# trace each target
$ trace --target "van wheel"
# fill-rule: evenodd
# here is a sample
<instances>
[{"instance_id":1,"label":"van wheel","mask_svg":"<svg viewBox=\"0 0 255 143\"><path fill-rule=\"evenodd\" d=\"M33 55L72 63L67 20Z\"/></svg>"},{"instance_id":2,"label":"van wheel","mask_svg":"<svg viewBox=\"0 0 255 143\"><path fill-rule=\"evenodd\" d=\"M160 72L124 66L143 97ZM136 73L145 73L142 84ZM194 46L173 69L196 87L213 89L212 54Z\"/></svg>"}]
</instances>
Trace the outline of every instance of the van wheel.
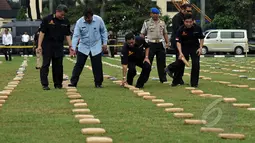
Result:
<instances>
[{"instance_id":1,"label":"van wheel","mask_svg":"<svg viewBox=\"0 0 255 143\"><path fill-rule=\"evenodd\" d=\"M236 47L235 49L235 53L236 55L240 55L243 54L243 48L241 47Z\"/></svg>"},{"instance_id":2,"label":"van wheel","mask_svg":"<svg viewBox=\"0 0 255 143\"><path fill-rule=\"evenodd\" d=\"M202 55L204 55L208 53L208 48L205 46L203 46L202 49Z\"/></svg>"}]
</instances>

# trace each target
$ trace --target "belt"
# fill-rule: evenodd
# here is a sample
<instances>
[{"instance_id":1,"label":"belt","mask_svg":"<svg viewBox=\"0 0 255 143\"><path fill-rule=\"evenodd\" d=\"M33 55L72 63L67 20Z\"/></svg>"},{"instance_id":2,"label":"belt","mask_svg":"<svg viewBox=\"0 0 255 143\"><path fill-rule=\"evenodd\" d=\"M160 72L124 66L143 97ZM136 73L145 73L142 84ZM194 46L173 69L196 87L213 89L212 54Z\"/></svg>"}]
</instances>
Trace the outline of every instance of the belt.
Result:
<instances>
[{"instance_id":1,"label":"belt","mask_svg":"<svg viewBox=\"0 0 255 143\"><path fill-rule=\"evenodd\" d=\"M156 40L148 40L149 42L154 43L160 43L164 41L163 39L158 39Z\"/></svg>"}]
</instances>

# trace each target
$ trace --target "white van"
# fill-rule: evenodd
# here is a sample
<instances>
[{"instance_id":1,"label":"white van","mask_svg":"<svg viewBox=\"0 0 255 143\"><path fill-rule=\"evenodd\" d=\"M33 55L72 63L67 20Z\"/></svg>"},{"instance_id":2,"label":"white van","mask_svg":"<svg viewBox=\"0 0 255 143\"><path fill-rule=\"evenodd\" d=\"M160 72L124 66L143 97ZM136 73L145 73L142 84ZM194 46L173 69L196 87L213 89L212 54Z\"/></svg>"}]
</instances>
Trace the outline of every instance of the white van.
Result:
<instances>
[{"instance_id":1,"label":"white van","mask_svg":"<svg viewBox=\"0 0 255 143\"><path fill-rule=\"evenodd\" d=\"M246 30L228 29L218 29L214 30L209 30L204 33L205 36L203 49L202 50L202 54L205 54L209 52L233 52L238 55L240 55L244 53L245 52L249 52L248 41L247 35L247 31Z\"/></svg>"}]
</instances>

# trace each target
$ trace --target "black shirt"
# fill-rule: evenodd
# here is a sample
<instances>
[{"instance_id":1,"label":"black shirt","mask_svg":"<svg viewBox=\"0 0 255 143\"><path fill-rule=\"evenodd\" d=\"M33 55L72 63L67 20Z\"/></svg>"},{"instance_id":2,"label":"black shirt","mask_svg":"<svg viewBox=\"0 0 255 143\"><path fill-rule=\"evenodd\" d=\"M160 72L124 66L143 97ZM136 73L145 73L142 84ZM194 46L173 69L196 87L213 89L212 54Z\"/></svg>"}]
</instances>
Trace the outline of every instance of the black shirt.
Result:
<instances>
[{"instance_id":1,"label":"black shirt","mask_svg":"<svg viewBox=\"0 0 255 143\"><path fill-rule=\"evenodd\" d=\"M115 45L116 43L116 36L112 35L109 35L108 38L109 41L108 42L109 45Z\"/></svg>"},{"instance_id":2,"label":"black shirt","mask_svg":"<svg viewBox=\"0 0 255 143\"><path fill-rule=\"evenodd\" d=\"M65 36L67 36L71 35L70 27L70 23L69 23L68 19L64 18L63 20L59 20L59 19L55 17L55 14L51 14L51 15L46 16L43 20L41 24L41 32L45 33L45 34L44 38L45 42L58 42L63 44L63 43Z\"/></svg>"},{"instance_id":3,"label":"black shirt","mask_svg":"<svg viewBox=\"0 0 255 143\"><path fill-rule=\"evenodd\" d=\"M45 33L44 39L42 45L43 51L43 55L58 57L62 56L64 55L63 50L63 44L65 37L71 35L70 26L68 19L64 18L65 19L61 20L55 17L55 14L50 14L52 15L49 15L44 18L43 18L40 28L41 26L41 32Z\"/></svg>"},{"instance_id":4,"label":"black shirt","mask_svg":"<svg viewBox=\"0 0 255 143\"><path fill-rule=\"evenodd\" d=\"M183 13L180 12L176 14L172 19L172 33L171 37L174 38L176 37L176 33L177 31L180 27L181 26L184 24L183 19L183 15L184 17Z\"/></svg>"},{"instance_id":5,"label":"black shirt","mask_svg":"<svg viewBox=\"0 0 255 143\"><path fill-rule=\"evenodd\" d=\"M182 46L182 48L193 48L198 49L200 45L199 44L199 39L204 39L204 37L201 27L195 24L190 28L187 28L183 25L179 28L176 34L176 42L180 42Z\"/></svg>"},{"instance_id":6,"label":"black shirt","mask_svg":"<svg viewBox=\"0 0 255 143\"><path fill-rule=\"evenodd\" d=\"M39 32L36 32L34 35L34 41L37 49L38 45Z\"/></svg>"},{"instance_id":7,"label":"black shirt","mask_svg":"<svg viewBox=\"0 0 255 143\"><path fill-rule=\"evenodd\" d=\"M147 44L143 38L138 36L139 37L135 37L135 43L133 47L129 47L129 46L126 42L124 45L122 49L121 56L121 61L122 65L126 65L130 62L142 62L144 60L145 56L145 49L149 48L148 42Z\"/></svg>"}]
</instances>

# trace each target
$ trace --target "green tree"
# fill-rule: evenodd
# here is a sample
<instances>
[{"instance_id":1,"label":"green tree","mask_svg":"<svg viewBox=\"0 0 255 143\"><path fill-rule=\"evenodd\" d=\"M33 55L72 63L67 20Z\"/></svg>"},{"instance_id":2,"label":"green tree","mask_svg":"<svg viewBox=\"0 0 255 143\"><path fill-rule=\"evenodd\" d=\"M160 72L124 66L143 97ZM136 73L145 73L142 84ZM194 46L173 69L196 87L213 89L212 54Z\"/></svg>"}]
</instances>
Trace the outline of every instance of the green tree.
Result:
<instances>
[{"instance_id":1,"label":"green tree","mask_svg":"<svg viewBox=\"0 0 255 143\"><path fill-rule=\"evenodd\" d=\"M75 23L79 18L83 16L83 12L85 7L88 6L92 8L94 13L101 16L103 19L104 17L105 12L106 14L105 10L106 6L109 6L107 5L108 1L102 0L77 0L78 5L77 6L69 7L69 11L67 15L68 18L71 23Z\"/></svg>"},{"instance_id":2,"label":"green tree","mask_svg":"<svg viewBox=\"0 0 255 143\"><path fill-rule=\"evenodd\" d=\"M207 0L206 3L206 12L213 20L213 25L215 25L217 29L218 28L230 28L228 27L237 28L247 28L249 24L251 21L248 17L249 10L250 6L255 4L255 1L253 0L237 0L233 1L217 0ZM251 15L255 15L255 11L253 9Z\"/></svg>"},{"instance_id":3,"label":"green tree","mask_svg":"<svg viewBox=\"0 0 255 143\"><path fill-rule=\"evenodd\" d=\"M49 8L48 7L44 7L41 14L43 18L44 17L46 16L49 15Z\"/></svg>"},{"instance_id":4,"label":"green tree","mask_svg":"<svg viewBox=\"0 0 255 143\"><path fill-rule=\"evenodd\" d=\"M53 0L53 10L54 12L59 4L64 4L68 6L69 7L74 7L76 3L77 0ZM46 6L49 7L49 2L48 3L47 1Z\"/></svg>"},{"instance_id":5,"label":"green tree","mask_svg":"<svg viewBox=\"0 0 255 143\"><path fill-rule=\"evenodd\" d=\"M20 21L26 20L27 19L26 12L26 8L22 7L21 7L17 14L16 19Z\"/></svg>"},{"instance_id":6,"label":"green tree","mask_svg":"<svg viewBox=\"0 0 255 143\"><path fill-rule=\"evenodd\" d=\"M104 19L107 24L108 29L114 31L112 32L117 33L118 31L127 32L132 32L136 34L139 34L142 26L145 19L149 18L150 8L157 6L150 0L112 0L106 4L105 11L106 11Z\"/></svg>"},{"instance_id":7,"label":"green tree","mask_svg":"<svg viewBox=\"0 0 255 143\"><path fill-rule=\"evenodd\" d=\"M167 15L165 15L160 18L165 22L167 30L167 31L171 31L171 29L172 19Z\"/></svg>"},{"instance_id":8,"label":"green tree","mask_svg":"<svg viewBox=\"0 0 255 143\"><path fill-rule=\"evenodd\" d=\"M226 15L223 13L219 13L217 14L216 14L214 18L213 23L215 26L216 27L219 29L231 29L242 28L238 26L242 25L241 24L241 22L240 18L234 15Z\"/></svg>"}]
</instances>

